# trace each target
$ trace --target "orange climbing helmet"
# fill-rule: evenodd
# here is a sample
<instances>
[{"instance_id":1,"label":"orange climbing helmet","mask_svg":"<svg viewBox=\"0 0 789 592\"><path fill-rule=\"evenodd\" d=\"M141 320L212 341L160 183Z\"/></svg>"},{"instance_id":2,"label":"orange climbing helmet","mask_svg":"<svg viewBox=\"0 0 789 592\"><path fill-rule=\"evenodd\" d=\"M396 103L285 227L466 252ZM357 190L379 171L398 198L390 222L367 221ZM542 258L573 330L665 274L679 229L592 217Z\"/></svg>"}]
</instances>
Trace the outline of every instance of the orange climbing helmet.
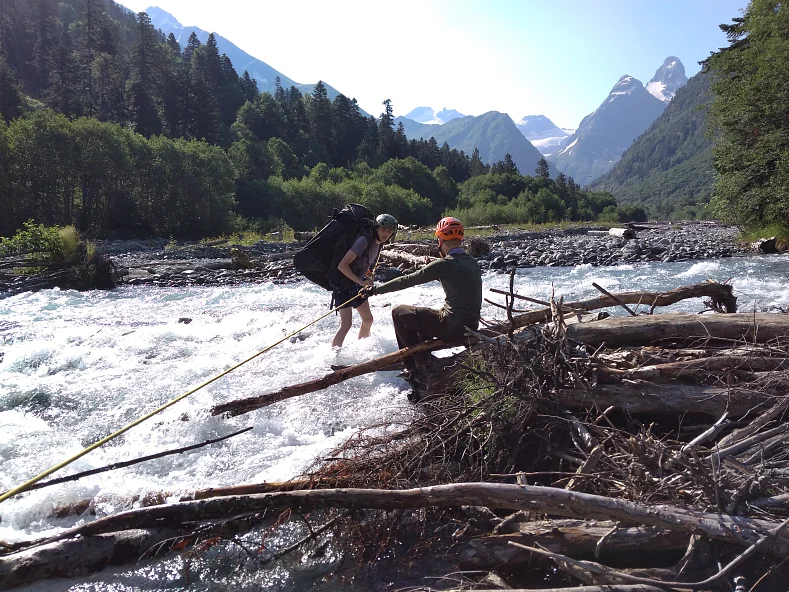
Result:
<instances>
[{"instance_id":1,"label":"orange climbing helmet","mask_svg":"<svg viewBox=\"0 0 789 592\"><path fill-rule=\"evenodd\" d=\"M462 239L464 236L464 228L462 223L457 218L451 217L445 217L440 220L436 226L435 235L442 240L449 240Z\"/></svg>"}]
</instances>

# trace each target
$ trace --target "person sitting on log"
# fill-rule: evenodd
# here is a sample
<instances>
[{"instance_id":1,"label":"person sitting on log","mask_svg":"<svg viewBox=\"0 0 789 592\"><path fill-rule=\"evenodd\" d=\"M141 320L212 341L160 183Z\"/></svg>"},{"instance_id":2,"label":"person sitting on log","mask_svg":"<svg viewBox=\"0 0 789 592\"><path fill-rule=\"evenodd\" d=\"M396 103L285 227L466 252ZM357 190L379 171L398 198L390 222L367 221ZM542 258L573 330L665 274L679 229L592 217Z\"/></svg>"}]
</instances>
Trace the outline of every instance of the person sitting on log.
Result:
<instances>
[{"instance_id":1,"label":"person sitting on log","mask_svg":"<svg viewBox=\"0 0 789 592\"><path fill-rule=\"evenodd\" d=\"M464 225L455 217L445 217L438 222L435 233L441 258L431 263L420 270L397 278L383 284L370 286L362 292L367 296L385 294L422 284L434 280L440 281L445 294L445 301L441 310L400 304L391 311L398 345L401 349L435 338L450 342L459 342L464 339L466 326L476 331L481 317L482 289L481 271L476 259L469 255L461 245L464 235ZM416 363L409 357L405 363L406 369L402 376L409 379Z\"/></svg>"},{"instance_id":2,"label":"person sitting on log","mask_svg":"<svg viewBox=\"0 0 789 592\"><path fill-rule=\"evenodd\" d=\"M373 320L368 301L362 297L353 298L359 291L359 287L373 286L371 276L383 244L390 240L397 230L397 221L391 214L380 214L375 221L375 228L372 235L364 233L358 235L345 255L337 265L337 269L352 283L348 288L334 291L332 303L340 304L354 298L339 309L340 325L332 341L332 347L341 347L348 332L352 325L352 309L356 309L362 321L357 338L362 339L369 336Z\"/></svg>"}]
</instances>

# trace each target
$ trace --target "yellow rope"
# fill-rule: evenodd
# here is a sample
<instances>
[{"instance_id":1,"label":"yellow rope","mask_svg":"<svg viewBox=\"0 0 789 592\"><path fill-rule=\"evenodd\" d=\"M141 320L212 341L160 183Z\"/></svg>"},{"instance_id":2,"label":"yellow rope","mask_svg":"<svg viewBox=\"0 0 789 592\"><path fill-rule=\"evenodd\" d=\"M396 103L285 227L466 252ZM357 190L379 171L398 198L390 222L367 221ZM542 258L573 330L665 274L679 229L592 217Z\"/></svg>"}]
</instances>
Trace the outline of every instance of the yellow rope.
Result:
<instances>
[{"instance_id":1,"label":"yellow rope","mask_svg":"<svg viewBox=\"0 0 789 592\"><path fill-rule=\"evenodd\" d=\"M330 310L321 316L246 359L170 401L84 449L75 455L51 467L35 477L12 489L0 495L0 503L15 495L19 494L42 479L64 467L141 423L199 390L221 378L276 346L326 317L337 310L348 304L358 296L358 294L352 298Z\"/></svg>"}]
</instances>

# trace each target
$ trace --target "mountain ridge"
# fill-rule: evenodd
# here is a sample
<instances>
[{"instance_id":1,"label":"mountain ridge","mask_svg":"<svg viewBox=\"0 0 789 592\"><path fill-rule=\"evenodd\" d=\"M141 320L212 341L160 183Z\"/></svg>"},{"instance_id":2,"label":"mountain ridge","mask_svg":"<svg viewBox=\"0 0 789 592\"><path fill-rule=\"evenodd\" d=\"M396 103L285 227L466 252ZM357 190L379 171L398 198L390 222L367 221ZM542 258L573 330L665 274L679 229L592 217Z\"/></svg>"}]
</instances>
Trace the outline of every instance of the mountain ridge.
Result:
<instances>
[{"instance_id":1,"label":"mountain ridge","mask_svg":"<svg viewBox=\"0 0 789 592\"><path fill-rule=\"evenodd\" d=\"M622 204L638 203L646 206L652 216L661 218L678 217L696 217L701 211L701 206L711 197L714 181L712 142L706 135L706 108L711 100L709 76L702 71L691 78L676 94L665 110L635 142L626 150L621 159L612 169L591 184L590 189L612 192Z\"/></svg>"},{"instance_id":2,"label":"mountain ridge","mask_svg":"<svg viewBox=\"0 0 789 592\"><path fill-rule=\"evenodd\" d=\"M606 98L594 112L584 117L575 134L567 138L552 157L558 169L566 175L572 177L581 185L588 185L607 172L619 161L625 151L658 117L670 102L673 94L687 82L681 60L670 55L663 63L650 82L659 84L650 91L637 79L629 75L621 76ZM654 93L660 94L663 98L658 98Z\"/></svg>"},{"instance_id":3,"label":"mountain ridge","mask_svg":"<svg viewBox=\"0 0 789 592\"><path fill-rule=\"evenodd\" d=\"M454 119L442 125L424 124L402 117L395 118L395 125L402 123L407 137L413 139L434 137L439 144L446 142L452 148L463 151L470 156L476 147L483 162L492 163L502 160L508 152L523 175L531 175L537 166L537 162L542 158L542 154L525 138L508 114L491 111L478 116L468 116Z\"/></svg>"},{"instance_id":4,"label":"mountain ridge","mask_svg":"<svg viewBox=\"0 0 789 592\"><path fill-rule=\"evenodd\" d=\"M227 54L239 75L246 70L257 83L260 91L273 93L275 89L275 78L279 76L281 84L286 89L293 85L303 94L311 94L316 83L298 83L266 63L243 50L228 39L214 32L219 52ZM205 43L210 32L195 26L183 26L175 16L157 6L150 6L145 11L149 16L154 27L162 31L166 36L172 33L183 48L192 32L196 34L201 43ZM340 92L329 84L323 81L330 99L334 99Z\"/></svg>"}]
</instances>

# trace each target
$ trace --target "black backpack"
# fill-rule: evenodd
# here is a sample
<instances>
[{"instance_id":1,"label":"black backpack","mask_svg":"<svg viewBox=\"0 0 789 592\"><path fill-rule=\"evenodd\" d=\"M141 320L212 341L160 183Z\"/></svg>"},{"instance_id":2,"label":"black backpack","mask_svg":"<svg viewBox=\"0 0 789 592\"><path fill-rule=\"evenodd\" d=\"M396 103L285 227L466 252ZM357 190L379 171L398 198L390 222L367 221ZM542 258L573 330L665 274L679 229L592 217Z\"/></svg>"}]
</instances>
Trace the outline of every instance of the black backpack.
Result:
<instances>
[{"instance_id":1,"label":"black backpack","mask_svg":"<svg viewBox=\"0 0 789 592\"><path fill-rule=\"evenodd\" d=\"M346 289L356 285L336 268L351 246L355 238L361 234L372 236L375 225L374 219L369 209L360 204L349 204L339 211L335 210L330 220L294 257L294 267L309 280L330 291Z\"/></svg>"}]
</instances>

